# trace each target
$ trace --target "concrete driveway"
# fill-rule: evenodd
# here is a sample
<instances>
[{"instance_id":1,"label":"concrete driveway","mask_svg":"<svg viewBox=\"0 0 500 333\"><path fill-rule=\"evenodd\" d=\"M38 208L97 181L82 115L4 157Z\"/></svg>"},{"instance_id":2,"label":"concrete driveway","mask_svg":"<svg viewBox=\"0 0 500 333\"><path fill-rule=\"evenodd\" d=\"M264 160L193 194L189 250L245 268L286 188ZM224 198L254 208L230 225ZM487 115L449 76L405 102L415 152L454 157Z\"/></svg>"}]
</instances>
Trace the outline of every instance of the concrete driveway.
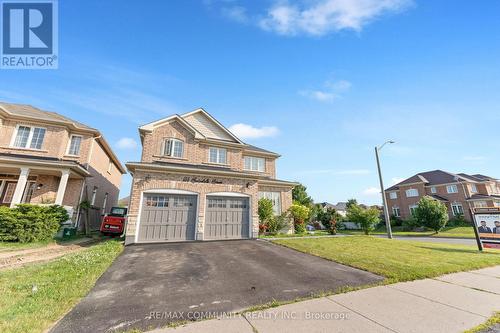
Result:
<instances>
[{"instance_id":1,"label":"concrete driveway","mask_svg":"<svg viewBox=\"0 0 500 333\"><path fill-rule=\"evenodd\" d=\"M51 332L101 332L124 331L136 328L144 330L162 327L171 322L197 319L225 312L237 311L275 300L284 301L307 296L324 291L332 291L345 286L358 286L383 280L379 276L263 241L245 240L237 241L199 242L140 245L126 247L124 251L98 281L92 291L53 328Z\"/></svg>"}]
</instances>

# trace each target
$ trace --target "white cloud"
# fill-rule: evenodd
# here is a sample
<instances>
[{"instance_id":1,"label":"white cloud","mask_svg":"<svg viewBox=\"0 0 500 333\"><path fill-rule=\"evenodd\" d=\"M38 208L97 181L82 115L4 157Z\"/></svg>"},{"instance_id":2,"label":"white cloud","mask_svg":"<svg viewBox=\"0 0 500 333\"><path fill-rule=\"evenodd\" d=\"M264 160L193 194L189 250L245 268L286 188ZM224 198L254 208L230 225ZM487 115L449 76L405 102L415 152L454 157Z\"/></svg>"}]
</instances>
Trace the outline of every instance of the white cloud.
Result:
<instances>
[{"instance_id":1,"label":"white cloud","mask_svg":"<svg viewBox=\"0 0 500 333\"><path fill-rule=\"evenodd\" d=\"M327 81L323 83L323 88L316 90L303 90L299 91L299 94L306 97L316 100L320 102L331 102L337 99L342 97L342 93L348 91L352 85L349 81L345 80L339 80L337 81Z\"/></svg>"},{"instance_id":2,"label":"white cloud","mask_svg":"<svg viewBox=\"0 0 500 333\"><path fill-rule=\"evenodd\" d=\"M262 29L284 35L293 35L304 34L308 35L319 36L343 30L348 30L361 31L364 26L376 18L384 14L403 11L413 4L413 0L325 0L303 1L299 4L292 4L279 0L267 11L267 15L259 20L259 25Z\"/></svg>"},{"instance_id":3,"label":"white cloud","mask_svg":"<svg viewBox=\"0 0 500 333\"><path fill-rule=\"evenodd\" d=\"M376 187L370 187L364 190L363 191L363 195L371 196L380 195L380 189Z\"/></svg>"},{"instance_id":4,"label":"white cloud","mask_svg":"<svg viewBox=\"0 0 500 333\"><path fill-rule=\"evenodd\" d=\"M135 149L138 147L138 143L132 138L124 137L120 139L119 139L116 144L116 147L120 149Z\"/></svg>"},{"instance_id":5,"label":"white cloud","mask_svg":"<svg viewBox=\"0 0 500 333\"><path fill-rule=\"evenodd\" d=\"M221 10L222 15L234 21L241 23L246 23L249 21L249 17L247 15L247 9L241 6L234 6L232 7L223 7Z\"/></svg>"},{"instance_id":6,"label":"white cloud","mask_svg":"<svg viewBox=\"0 0 500 333\"><path fill-rule=\"evenodd\" d=\"M251 125L241 123L237 123L229 127L229 130L238 137L242 139L253 139L267 137L271 137L275 136L279 134L279 130L277 127L273 126L254 127Z\"/></svg>"}]
</instances>

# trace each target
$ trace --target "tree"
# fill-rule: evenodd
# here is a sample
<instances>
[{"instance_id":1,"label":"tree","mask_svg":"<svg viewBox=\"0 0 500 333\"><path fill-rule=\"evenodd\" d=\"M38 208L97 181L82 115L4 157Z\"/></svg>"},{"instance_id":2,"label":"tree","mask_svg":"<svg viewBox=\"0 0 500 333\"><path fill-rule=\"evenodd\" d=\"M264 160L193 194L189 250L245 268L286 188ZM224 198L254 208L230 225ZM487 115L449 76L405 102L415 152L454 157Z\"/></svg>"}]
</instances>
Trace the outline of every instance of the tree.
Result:
<instances>
[{"instance_id":1,"label":"tree","mask_svg":"<svg viewBox=\"0 0 500 333\"><path fill-rule=\"evenodd\" d=\"M331 221L334 220L337 222L341 220L342 216L333 208L327 208L326 210L322 210L318 212L317 217L317 219L322 225L328 229L330 229L331 225Z\"/></svg>"},{"instance_id":2,"label":"tree","mask_svg":"<svg viewBox=\"0 0 500 333\"><path fill-rule=\"evenodd\" d=\"M352 198L348 200L346 204L346 207L347 209L354 205L357 206L358 204L356 199Z\"/></svg>"},{"instance_id":3,"label":"tree","mask_svg":"<svg viewBox=\"0 0 500 333\"><path fill-rule=\"evenodd\" d=\"M307 187L301 184L295 186L292 191L292 197L293 201L310 208L312 206L313 202L312 198L307 194Z\"/></svg>"},{"instance_id":4,"label":"tree","mask_svg":"<svg viewBox=\"0 0 500 333\"><path fill-rule=\"evenodd\" d=\"M266 198L262 198L258 200L258 204L259 226L259 230L262 232L266 232L268 229L268 223L273 217L274 212L273 211L273 204L271 200Z\"/></svg>"},{"instance_id":5,"label":"tree","mask_svg":"<svg viewBox=\"0 0 500 333\"><path fill-rule=\"evenodd\" d=\"M414 211L414 216L417 221L419 225L432 229L437 233L445 226L448 220L448 214L447 207L442 203L428 196L423 196L420 200L417 207Z\"/></svg>"},{"instance_id":6,"label":"tree","mask_svg":"<svg viewBox=\"0 0 500 333\"><path fill-rule=\"evenodd\" d=\"M305 221L309 216L310 212L310 208L307 207L307 206L296 203L292 204L289 210L294 222L295 233L304 233L305 231Z\"/></svg>"},{"instance_id":7,"label":"tree","mask_svg":"<svg viewBox=\"0 0 500 333\"><path fill-rule=\"evenodd\" d=\"M371 208L365 209L356 204L351 204L347 211L347 217L349 221L357 223L359 225L366 235L369 235L371 231L373 231L378 223L380 222L380 215L379 210L375 208Z\"/></svg>"}]
</instances>

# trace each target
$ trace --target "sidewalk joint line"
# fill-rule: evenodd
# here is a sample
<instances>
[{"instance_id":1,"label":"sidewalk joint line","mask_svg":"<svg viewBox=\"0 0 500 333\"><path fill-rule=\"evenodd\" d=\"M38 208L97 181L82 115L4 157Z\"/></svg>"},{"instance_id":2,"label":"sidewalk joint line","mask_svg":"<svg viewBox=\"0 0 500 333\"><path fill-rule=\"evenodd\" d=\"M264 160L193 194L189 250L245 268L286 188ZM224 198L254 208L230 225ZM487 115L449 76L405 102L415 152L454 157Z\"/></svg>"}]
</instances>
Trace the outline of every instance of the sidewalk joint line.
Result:
<instances>
[{"instance_id":1,"label":"sidewalk joint line","mask_svg":"<svg viewBox=\"0 0 500 333\"><path fill-rule=\"evenodd\" d=\"M483 292L496 295L500 295L500 294L495 292L478 288L468 286L460 284L447 281L441 280L440 280L437 278L432 278L432 279L437 281L451 284L462 287L466 288Z\"/></svg>"},{"instance_id":2,"label":"sidewalk joint line","mask_svg":"<svg viewBox=\"0 0 500 333\"><path fill-rule=\"evenodd\" d=\"M452 305L440 302L441 301L434 300L421 295L415 294L408 291L399 289L388 285L387 287L391 288L391 289L417 297L439 304L459 310L471 314L480 316L484 318L490 318L481 314L472 312L468 310L462 309Z\"/></svg>"},{"instance_id":3,"label":"sidewalk joint line","mask_svg":"<svg viewBox=\"0 0 500 333\"><path fill-rule=\"evenodd\" d=\"M254 333L258 333L258 331L247 318L245 313L241 314L243 315L243 317L248 324L249 324L252 329L252 330Z\"/></svg>"},{"instance_id":4,"label":"sidewalk joint line","mask_svg":"<svg viewBox=\"0 0 500 333\"><path fill-rule=\"evenodd\" d=\"M370 321L388 330L397 333L401 333L397 331L380 323L355 310L336 301L335 301L327 296L325 298L332 302L353 312Z\"/></svg>"}]
</instances>

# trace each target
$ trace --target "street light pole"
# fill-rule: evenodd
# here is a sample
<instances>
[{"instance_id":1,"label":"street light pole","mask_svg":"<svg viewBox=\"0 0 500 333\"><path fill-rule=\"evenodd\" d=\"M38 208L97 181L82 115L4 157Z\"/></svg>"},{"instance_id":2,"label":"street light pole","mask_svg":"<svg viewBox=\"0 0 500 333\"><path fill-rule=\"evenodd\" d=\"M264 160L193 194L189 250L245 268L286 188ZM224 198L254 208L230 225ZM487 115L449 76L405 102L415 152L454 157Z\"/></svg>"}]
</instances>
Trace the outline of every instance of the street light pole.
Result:
<instances>
[{"instance_id":1,"label":"street light pole","mask_svg":"<svg viewBox=\"0 0 500 333\"><path fill-rule=\"evenodd\" d=\"M390 218L385 195L385 191L383 183L383 179L381 171L380 163L379 158L379 152L387 143L391 144L395 142L393 141L386 141L383 145L379 147L375 147L375 153L378 171L380 185L382 196L383 203L383 207L385 219L387 234L388 238L391 239L393 238L392 233L390 221Z\"/></svg>"}]
</instances>

